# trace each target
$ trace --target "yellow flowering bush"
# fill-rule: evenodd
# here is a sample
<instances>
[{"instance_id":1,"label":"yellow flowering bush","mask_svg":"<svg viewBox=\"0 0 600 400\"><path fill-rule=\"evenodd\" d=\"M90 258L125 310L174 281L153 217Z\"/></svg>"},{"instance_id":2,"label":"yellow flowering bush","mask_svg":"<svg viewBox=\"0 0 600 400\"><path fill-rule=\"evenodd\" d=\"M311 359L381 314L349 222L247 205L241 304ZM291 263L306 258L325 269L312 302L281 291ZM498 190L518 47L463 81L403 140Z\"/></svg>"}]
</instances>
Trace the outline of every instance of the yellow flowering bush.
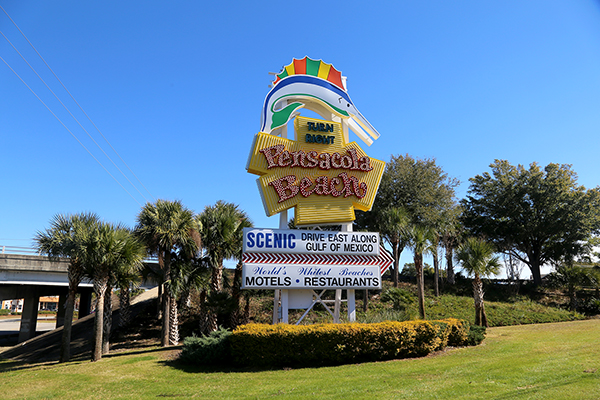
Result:
<instances>
[{"instance_id":1,"label":"yellow flowering bush","mask_svg":"<svg viewBox=\"0 0 600 400\"><path fill-rule=\"evenodd\" d=\"M433 351L442 349L449 345L454 346L466 345L469 327L467 322L455 319L447 319L439 321L415 321L397 322L391 321L373 324L352 323L344 324L293 325L283 324L274 325L252 324L241 326L234 330L229 338L233 360L237 365L264 366L307 366L330 365L423 356Z\"/></svg>"}]
</instances>

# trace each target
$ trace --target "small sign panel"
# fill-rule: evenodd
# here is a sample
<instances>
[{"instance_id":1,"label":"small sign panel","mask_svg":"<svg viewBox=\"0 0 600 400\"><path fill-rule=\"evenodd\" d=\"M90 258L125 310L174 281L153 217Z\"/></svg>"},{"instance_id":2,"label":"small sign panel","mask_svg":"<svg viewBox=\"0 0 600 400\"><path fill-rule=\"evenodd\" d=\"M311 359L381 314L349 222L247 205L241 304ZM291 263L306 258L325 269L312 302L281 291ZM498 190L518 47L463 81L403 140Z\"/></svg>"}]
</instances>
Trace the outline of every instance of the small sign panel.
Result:
<instances>
[{"instance_id":1,"label":"small sign panel","mask_svg":"<svg viewBox=\"0 0 600 400\"><path fill-rule=\"evenodd\" d=\"M319 266L303 265L251 265L245 265L242 276L244 289L269 289L273 288L290 289L380 289L381 285L380 267L372 265L368 266L346 265L323 265Z\"/></svg>"},{"instance_id":2,"label":"small sign panel","mask_svg":"<svg viewBox=\"0 0 600 400\"><path fill-rule=\"evenodd\" d=\"M351 255L358 256L379 256L380 241L379 233L363 232L350 232L303 230L285 230L244 228L243 253L273 253Z\"/></svg>"}]
</instances>

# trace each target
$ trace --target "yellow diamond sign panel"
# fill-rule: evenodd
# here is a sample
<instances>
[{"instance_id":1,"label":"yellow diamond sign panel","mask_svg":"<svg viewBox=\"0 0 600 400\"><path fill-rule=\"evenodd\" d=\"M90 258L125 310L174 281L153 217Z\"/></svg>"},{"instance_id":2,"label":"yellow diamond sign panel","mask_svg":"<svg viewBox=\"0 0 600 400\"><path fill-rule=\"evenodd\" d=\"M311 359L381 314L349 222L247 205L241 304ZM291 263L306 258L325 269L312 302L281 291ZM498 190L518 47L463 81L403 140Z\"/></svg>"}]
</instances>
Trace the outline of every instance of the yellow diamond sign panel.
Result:
<instances>
[{"instance_id":1,"label":"yellow diamond sign panel","mask_svg":"<svg viewBox=\"0 0 600 400\"><path fill-rule=\"evenodd\" d=\"M355 220L354 209L366 211L371 209L385 166L385 162L369 158L355 142L346 143L340 123L297 116L294 122L297 140L290 140L261 132L256 135L247 168L248 172L260 175L259 182L267 215L270 216L296 206L295 219L296 225L304 225L349 222Z\"/></svg>"}]
</instances>

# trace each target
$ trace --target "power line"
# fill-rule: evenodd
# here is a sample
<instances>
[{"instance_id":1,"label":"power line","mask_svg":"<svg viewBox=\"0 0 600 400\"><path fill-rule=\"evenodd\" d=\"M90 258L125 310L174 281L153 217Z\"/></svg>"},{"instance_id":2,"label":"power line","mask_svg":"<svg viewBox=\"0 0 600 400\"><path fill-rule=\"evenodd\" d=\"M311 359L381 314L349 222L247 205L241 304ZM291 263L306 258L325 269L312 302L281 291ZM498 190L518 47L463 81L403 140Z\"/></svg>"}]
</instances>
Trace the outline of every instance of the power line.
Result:
<instances>
[{"instance_id":1,"label":"power line","mask_svg":"<svg viewBox=\"0 0 600 400\"><path fill-rule=\"evenodd\" d=\"M145 197L129 179L114 162L106 152L102 148L82 125L78 120L71 112L68 108L48 85L44 80L31 65L19 51L5 35L1 30L0 33L29 67L52 94L69 114L77 123L81 128L94 143L111 162L117 169L138 192L147 202L147 200Z\"/></svg>"},{"instance_id":2,"label":"power line","mask_svg":"<svg viewBox=\"0 0 600 400\"><path fill-rule=\"evenodd\" d=\"M0 9L1 9L29 44L70 97L110 147L135 178L151 197L155 199L153 195L149 191L133 171L96 125L56 74L31 42L2 6L0 4ZM64 104L29 63L4 34L0 32L13 48L21 57L67 111L71 116L86 133L88 136L111 162L117 169L146 201L146 198L135 185L123 172L112 159L93 138L90 134ZM103 167L106 170L102 164L96 159Z\"/></svg>"},{"instance_id":3,"label":"power line","mask_svg":"<svg viewBox=\"0 0 600 400\"><path fill-rule=\"evenodd\" d=\"M137 203L141 206L141 203L134 198L131 194L104 166L89 150L77 137L61 120L32 89L6 61L0 55L0 60L2 60L5 64L34 95L45 107L58 121L72 136L88 153L103 168L133 199Z\"/></svg>"}]
</instances>

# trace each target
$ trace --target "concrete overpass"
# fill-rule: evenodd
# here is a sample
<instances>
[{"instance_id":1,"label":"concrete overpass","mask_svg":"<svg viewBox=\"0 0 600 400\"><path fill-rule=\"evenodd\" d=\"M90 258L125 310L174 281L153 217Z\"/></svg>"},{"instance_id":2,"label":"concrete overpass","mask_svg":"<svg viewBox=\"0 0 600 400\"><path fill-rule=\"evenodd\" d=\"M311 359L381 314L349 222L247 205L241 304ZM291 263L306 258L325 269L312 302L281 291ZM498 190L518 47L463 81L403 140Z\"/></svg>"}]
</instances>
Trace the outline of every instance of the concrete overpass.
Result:
<instances>
[{"instance_id":1,"label":"concrete overpass","mask_svg":"<svg viewBox=\"0 0 600 400\"><path fill-rule=\"evenodd\" d=\"M66 259L51 262L47 256L23 254L0 254L0 300L19 299L24 299L18 342L22 342L34 337L36 333L39 298L43 296L59 296L58 310L56 324L56 328L64 325L65 304L68 293L68 278L67 269L70 262ZM78 293L80 294L79 319L89 315L91 307L91 300L93 289L93 284L85 280L78 286ZM143 286L148 287L156 286L151 283Z\"/></svg>"}]
</instances>

